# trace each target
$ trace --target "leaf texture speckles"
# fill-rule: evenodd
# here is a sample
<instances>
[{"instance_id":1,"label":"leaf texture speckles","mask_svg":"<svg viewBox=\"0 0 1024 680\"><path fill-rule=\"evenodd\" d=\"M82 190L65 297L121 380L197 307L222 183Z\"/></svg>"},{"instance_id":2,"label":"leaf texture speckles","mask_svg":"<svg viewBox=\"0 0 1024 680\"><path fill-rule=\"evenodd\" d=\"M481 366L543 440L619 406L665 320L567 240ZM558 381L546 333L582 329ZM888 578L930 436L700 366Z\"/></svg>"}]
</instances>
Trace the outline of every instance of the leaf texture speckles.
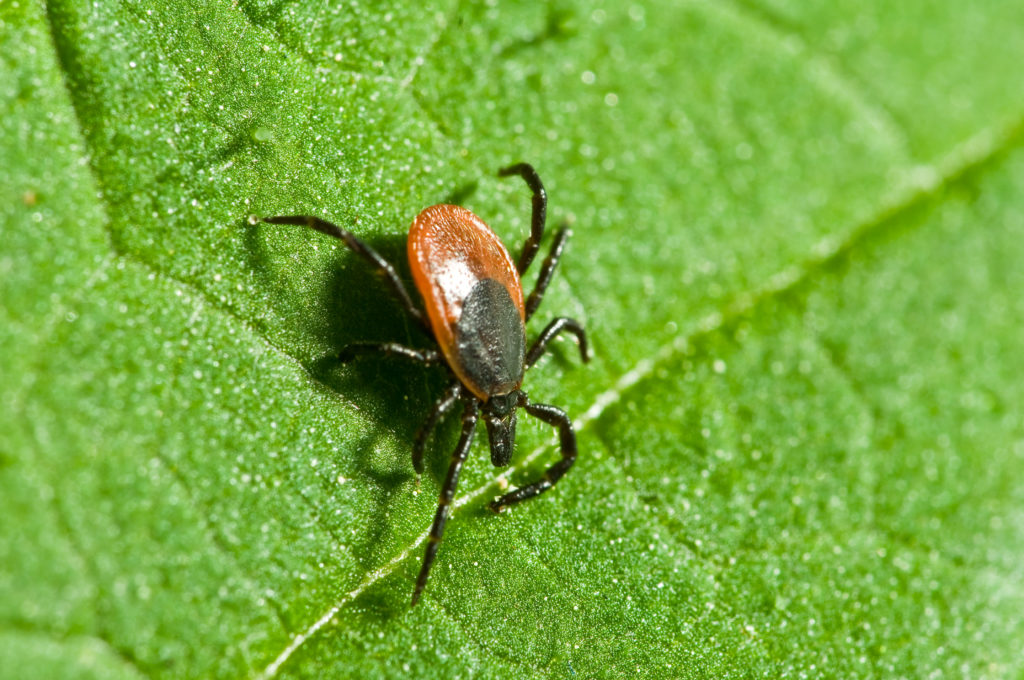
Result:
<instances>
[{"instance_id":1,"label":"leaf texture speckles","mask_svg":"<svg viewBox=\"0 0 1024 680\"><path fill-rule=\"evenodd\" d=\"M316 2L59 2L0 7L0 226L0 372L3 376L0 447L0 667L45 677L776 677L788 675L1013 677L1020 674L1024 397L1020 384L1024 222L1024 88L1014 86L1024 50L1021 7L1001 5L759 2L560 3L556 6ZM571 219L575 236L538 316L571 315L586 322L597 360L581 367L571 346L559 347L527 375L532 398L562 406L577 419L582 457L553 493L495 518L485 508L504 482L520 484L556 455L550 428L523 421L515 467L503 474L490 467L482 439L473 453L429 588L416 610L407 606L456 423L440 428L418 494L408 453L417 428L443 384L436 373L380 361L342 367L329 357L352 339L428 343L351 254L312 232L246 223L246 215L312 212L353 227L392 261L403 263L405 226L425 205L456 200L481 215L512 245L528 232L529 192L495 171L520 159L536 164L548 187L552 221Z\"/></svg>"}]
</instances>

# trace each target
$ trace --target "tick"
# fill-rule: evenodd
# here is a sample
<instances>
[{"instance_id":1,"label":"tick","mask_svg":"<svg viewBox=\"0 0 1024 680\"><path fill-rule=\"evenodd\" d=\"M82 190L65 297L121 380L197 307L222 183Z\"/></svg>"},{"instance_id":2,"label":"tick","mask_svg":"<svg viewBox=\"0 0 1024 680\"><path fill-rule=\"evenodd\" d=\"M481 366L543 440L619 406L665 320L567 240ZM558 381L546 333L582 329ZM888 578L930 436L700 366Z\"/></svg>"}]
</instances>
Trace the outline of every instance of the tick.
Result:
<instances>
[{"instance_id":1,"label":"tick","mask_svg":"<svg viewBox=\"0 0 1024 680\"><path fill-rule=\"evenodd\" d=\"M413 591L412 606L419 600L436 557L462 467L468 455L478 420L484 420L489 440L491 461L496 468L508 466L514 449L518 408L559 430L561 459L545 471L540 479L496 498L489 506L496 513L551 489L576 462L577 446L571 419L556 406L532 403L521 389L524 372L535 364L555 337L566 331L576 337L583 362L589 361L587 339L582 325L566 316L553 319L527 349L525 323L534 315L550 282L570 233L565 227L558 230L532 292L524 299L521 279L535 258L545 229L547 197L541 180L531 164L521 163L499 170L499 176L520 175L532 192L531 231L516 262L492 230L477 216L463 207L441 204L426 208L414 219L408 235L407 250L412 277L426 309L425 314L417 308L393 265L347 230L314 216L281 216L261 218L266 223L305 226L339 239L381 274L406 312L436 341L437 349L415 349L396 343L353 342L342 349L338 358L345 363L365 354L380 354L446 367L451 382L419 430L413 446L412 463L418 477L423 471L423 455L430 435L442 417L460 403L462 410L462 429L444 481L421 568Z\"/></svg>"}]
</instances>

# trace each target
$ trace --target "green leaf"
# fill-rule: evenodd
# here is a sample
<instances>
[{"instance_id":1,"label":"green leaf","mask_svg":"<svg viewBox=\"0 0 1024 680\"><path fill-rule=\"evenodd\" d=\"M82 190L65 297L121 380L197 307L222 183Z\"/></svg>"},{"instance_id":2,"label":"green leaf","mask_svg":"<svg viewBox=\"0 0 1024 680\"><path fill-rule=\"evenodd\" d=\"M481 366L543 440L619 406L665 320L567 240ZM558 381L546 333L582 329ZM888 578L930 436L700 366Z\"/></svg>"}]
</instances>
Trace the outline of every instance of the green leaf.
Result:
<instances>
[{"instance_id":1,"label":"green leaf","mask_svg":"<svg viewBox=\"0 0 1024 680\"><path fill-rule=\"evenodd\" d=\"M1018 3L729 3L409 5L60 0L0 6L0 376L0 527L0 667L15 677L928 677L1015 677L1023 674L1024 414L1024 190L1023 6ZM444 384L440 373L376 359L341 367L330 356L353 339L428 344L354 255L323 236L297 228L248 225L248 214L314 213L350 227L404 270L404 229L423 206L457 200L485 218L510 245L529 230L529 191L495 170L519 159L536 164L549 190L551 221L572 220L575 235L532 330L558 314L585 322L597 357L582 367L571 344L561 342L526 378L532 399L564 407L577 421L581 458L553 492L494 518L485 505L503 486L534 479L558 454L550 427L524 419L513 468L493 470L479 433L427 592L415 610L408 604L458 423L440 427L419 488L408 455L416 431Z\"/></svg>"}]
</instances>

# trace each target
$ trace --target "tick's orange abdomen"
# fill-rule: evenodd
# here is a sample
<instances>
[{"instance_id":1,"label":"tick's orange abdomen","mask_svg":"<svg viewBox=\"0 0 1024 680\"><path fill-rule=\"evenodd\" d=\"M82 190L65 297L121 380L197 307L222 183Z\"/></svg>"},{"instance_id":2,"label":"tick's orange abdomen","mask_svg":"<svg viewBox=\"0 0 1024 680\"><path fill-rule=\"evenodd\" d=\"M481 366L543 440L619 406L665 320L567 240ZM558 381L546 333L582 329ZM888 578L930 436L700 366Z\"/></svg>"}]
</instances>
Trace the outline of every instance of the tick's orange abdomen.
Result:
<instances>
[{"instance_id":1,"label":"tick's orange abdomen","mask_svg":"<svg viewBox=\"0 0 1024 680\"><path fill-rule=\"evenodd\" d=\"M466 333L465 323L460 327L465 302L482 281L492 280L507 292L519 318L519 334L525 321L524 299L519 275L507 250L490 228L477 216L465 208L441 204L426 208L415 218L408 235L408 254L411 272L416 286L423 298L432 330L443 353L460 380L480 398L486 400L495 394L493 385L484 385L475 375L474 368L460 350L460 337ZM521 371L512 389L518 389Z\"/></svg>"}]
</instances>

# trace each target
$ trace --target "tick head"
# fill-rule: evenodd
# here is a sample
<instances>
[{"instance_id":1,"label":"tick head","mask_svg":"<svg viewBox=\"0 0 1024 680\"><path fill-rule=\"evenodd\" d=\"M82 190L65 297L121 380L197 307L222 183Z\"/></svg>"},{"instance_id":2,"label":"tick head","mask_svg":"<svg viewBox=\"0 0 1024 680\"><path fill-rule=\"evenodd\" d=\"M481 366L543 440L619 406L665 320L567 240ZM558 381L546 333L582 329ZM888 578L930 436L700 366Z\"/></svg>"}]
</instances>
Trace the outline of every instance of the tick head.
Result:
<instances>
[{"instance_id":1,"label":"tick head","mask_svg":"<svg viewBox=\"0 0 1024 680\"><path fill-rule=\"evenodd\" d=\"M514 448L516 432L516 409L518 405L519 395L516 391L506 395L493 396L488 401L485 407L485 419L489 440L492 464L496 467L504 467L509 464Z\"/></svg>"}]
</instances>

